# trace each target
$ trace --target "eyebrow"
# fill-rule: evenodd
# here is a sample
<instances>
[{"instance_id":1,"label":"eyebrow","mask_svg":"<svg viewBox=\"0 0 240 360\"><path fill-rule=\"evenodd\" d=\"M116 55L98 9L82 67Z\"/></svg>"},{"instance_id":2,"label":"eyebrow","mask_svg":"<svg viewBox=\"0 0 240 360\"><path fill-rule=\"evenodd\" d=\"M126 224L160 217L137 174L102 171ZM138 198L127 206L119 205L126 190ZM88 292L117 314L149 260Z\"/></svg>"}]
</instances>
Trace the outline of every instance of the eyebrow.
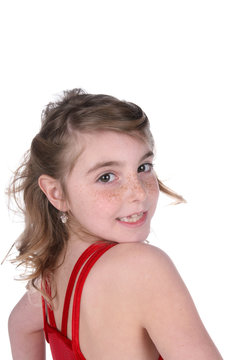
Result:
<instances>
[{"instance_id":1,"label":"eyebrow","mask_svg":"<svg viewBox=\"0 0 240 360\"><path fill-rule=\"evenodd\" d=\"M92 167L87 171L87 175L101 168L111 166L120 166L124 163L120 161L106 161L104 162L99 162ZM148 151L147 153L140 158L140 162L144 160L149 157L153 156L154 155L152 151Z\"/></svg>"}]
</instances>

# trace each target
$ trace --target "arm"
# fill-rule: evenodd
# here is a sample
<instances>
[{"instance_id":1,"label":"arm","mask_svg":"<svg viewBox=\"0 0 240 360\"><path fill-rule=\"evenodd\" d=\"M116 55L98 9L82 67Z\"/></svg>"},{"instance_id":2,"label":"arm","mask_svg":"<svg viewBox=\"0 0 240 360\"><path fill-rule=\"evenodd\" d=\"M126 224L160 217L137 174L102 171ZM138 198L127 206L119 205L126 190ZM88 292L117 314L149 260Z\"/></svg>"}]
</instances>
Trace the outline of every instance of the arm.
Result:
<instances>
[{"instance_id":1,"label":"arm","mask_svg":"<svg viewBox=\"0 0 240 360\"><path fill-rule=\"evenodd\" d=\"M45 342L43 329L43 325L41 301L41 296L39 292L27 292L17 304L12 311L9 317L9 334L13 359L14 360L45 360Z\"/></svg>"},{"instance_id":2,"label":"arm","mask_svg":"<svg viewBox=\"0 0 240 360\"><path fill-rule=\"evenodd\" d=\"M135 246L133 266L138 271L132 270L136 275L133 283L136 308L138 308L139 320L142 327L146 329L150 337L164 360L222 360L221 356L207 332L200 318L190 295L185 285L173 264L167 255L156 247L142 244Z\"/></svg>"}]
</instances>

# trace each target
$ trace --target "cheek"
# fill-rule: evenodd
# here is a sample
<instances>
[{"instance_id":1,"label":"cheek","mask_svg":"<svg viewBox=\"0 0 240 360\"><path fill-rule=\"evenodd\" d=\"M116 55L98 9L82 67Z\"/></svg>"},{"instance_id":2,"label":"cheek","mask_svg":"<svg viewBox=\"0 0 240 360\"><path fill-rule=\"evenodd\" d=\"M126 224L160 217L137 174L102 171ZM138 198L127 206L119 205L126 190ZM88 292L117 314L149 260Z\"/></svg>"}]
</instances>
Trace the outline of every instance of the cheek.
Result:
<instances>
[{"instance_id":1,"label":"cheek","mask_svg":"<svg viewBox=\"0 0 240 360\"><path fill-rule=\"evenodd\" d=\"M145 178L144 185L147 192L150 196L158 198L159 192L159 187L158 182L156 177L154 176L155 177L150 177L146 179Z\"/></svg>"},{"instance_id":2,"label":"cheek","mask_svg":"<svg viewBox=\"0 0 240 360\"><path fill-rule=\"evenodd\" d=\"M94 193L90 194L93 200L94 206L99 211L100 211L105 214L108 213L110 214L119 204L122 200L123 196L122 197L122 192L119 188L119 190L107 190L95 191Z\"/></svg>"}]
</instances>

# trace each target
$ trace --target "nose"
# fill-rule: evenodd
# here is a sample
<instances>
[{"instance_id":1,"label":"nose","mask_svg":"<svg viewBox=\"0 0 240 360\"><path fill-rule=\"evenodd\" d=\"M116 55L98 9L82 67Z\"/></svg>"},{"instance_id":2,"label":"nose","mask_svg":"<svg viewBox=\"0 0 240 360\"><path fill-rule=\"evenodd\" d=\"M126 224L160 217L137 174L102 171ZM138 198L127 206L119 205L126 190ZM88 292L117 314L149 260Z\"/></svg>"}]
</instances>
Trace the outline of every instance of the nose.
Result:
<instances>
[{"instance_id":1,"label":"nose","mask_svg":"<svg viewBox=\"0 0 240 360\"><path fill-rule=\"evenodd\" d=\"M129 202L142 201L146 200L147 194L145 187L143 183L138 177L139 176L133 176L135 177L130 177L127 185L128 189L128 198Z\"/></svg>"}]
</instances>

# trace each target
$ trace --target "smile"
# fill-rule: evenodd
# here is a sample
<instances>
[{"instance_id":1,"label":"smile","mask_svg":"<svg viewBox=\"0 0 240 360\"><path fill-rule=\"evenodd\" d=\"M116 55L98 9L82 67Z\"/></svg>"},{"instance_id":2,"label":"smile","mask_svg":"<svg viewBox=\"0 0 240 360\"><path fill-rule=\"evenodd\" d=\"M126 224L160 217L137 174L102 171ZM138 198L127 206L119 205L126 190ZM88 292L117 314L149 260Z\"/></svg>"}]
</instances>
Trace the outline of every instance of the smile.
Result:
<instances>
[{"instance_id":1,"label":"smile","mask_svg":"<svg viewBox=\"0 0 240 360\"><path fill-rule=\"evenodd\" d=\"M145 221L147 213L148 212L141 212L125 217L117 218L117 220L123 223L130 224L139 224Z\"/></svg>"}]
</instances>

